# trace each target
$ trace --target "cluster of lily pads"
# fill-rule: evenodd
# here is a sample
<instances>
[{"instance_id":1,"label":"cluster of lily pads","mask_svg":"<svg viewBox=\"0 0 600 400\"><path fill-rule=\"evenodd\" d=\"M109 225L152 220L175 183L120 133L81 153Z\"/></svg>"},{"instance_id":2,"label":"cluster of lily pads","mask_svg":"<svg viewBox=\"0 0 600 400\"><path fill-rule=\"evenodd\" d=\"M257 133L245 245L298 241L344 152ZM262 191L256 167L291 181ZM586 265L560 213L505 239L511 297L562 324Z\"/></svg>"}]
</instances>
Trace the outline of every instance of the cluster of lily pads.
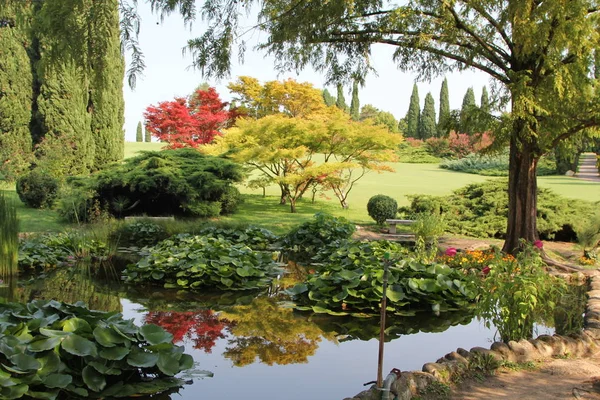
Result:
<instances>
[{"instance_id":1,"label":"cluster of lily pads","mask_svg":"<svg viewBox=\"0 0 600 400\"><path fill-rule=\"evenodd\" d=\"M143 394L152 394L180 387L184 382L173 376L194 366L192 357L184 353L184 347L172 345L172 335L156 325L136 326L132 320L124 320L119 313L88 310L82 303L66 304L55 301L36 300L26 304L16 303L0 303L0 399L32 398L43 399L128 397Z\"/></svg>"},{"instance_id":2,"label":"cluster of lily pads","mask_svg":"<svg viewBox=\"0 0 600 400\"><path fill-rule=\"evenodd\" d=\"M258 289L268 287L276 276L280 273L280 269L275 261L275 254L271 252L256 251L241 243L233 243L221 237L181 234L161 242L149 250L149 254L133 265L128 266L124 272L126 282L160 284L166 288L194 289L205 288L214 288L224 290L243 290Z\"/></svg>"}]
</instances>

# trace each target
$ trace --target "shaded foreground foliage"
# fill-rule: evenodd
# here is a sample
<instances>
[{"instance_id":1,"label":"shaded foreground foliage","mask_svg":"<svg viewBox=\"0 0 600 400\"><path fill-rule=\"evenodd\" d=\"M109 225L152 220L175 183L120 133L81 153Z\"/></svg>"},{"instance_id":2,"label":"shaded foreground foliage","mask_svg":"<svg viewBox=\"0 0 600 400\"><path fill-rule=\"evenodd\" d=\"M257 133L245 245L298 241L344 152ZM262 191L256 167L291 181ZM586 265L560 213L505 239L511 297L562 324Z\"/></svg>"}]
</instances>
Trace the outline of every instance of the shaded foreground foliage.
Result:
<instances>
[{"instance_id":1,"label":"shaded foreground foliage","mask_svg":"<svg viewBox=\"0 0 600 400\"><path fill-rule=\"evenodd\" d=\"M172 335L155 325L136 326L131 320L123 320L121 314L88 310L81 302L71 305L53 301L34 301L26 304L6 303L0 305L0 359L2 364L0 396L5 399L16 399L25 396L44 399L125 397L140 394L153 394L183 385L181 380L172 377L176 374L193 366L193 357L183 353L183 348L171 344ZM154 378L150 383L143 379L150 375Z\"/></svg>"}]
</instances>

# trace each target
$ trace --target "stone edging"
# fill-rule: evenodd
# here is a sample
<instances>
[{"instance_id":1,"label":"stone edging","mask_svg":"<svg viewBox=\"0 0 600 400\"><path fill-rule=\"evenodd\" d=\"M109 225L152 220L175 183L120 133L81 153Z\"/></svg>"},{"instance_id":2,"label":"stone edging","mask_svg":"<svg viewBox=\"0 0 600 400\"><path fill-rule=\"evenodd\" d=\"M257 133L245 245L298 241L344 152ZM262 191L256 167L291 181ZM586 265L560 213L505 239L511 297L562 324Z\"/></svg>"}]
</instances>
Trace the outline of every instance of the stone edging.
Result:
<instances>
[{"instance_id":1,"label":"stone edging","mask_svg":"<svg viewBox=\"0 0 600 400\"><path fill-rule=\"evenodd\" d=\"M557 335L542 335L535 339L527 340L511 341L507 344L500 342L493 343L489 349L481 347L474 347L468 351L460 348L453 352L447 354L434 363L427 363L423 365L422 372L414 371L407 372L403 371L401 377L392 384L391 392L395 394L398 400L410 400L426 387L433 382L446 383L450 382L455 375L460 373L468 363L473 353L487 354L499 361L506 361L520 363L543 360L553 356L583 357L595 353L600 346L600 276L594 276L590 278L587 304L584 322L584 330L580 333L565 336ZM382 391L373 386L368 390L364 391L351 398L346 398L343 400L381 400Z\"/></svg>"}]
</instances>

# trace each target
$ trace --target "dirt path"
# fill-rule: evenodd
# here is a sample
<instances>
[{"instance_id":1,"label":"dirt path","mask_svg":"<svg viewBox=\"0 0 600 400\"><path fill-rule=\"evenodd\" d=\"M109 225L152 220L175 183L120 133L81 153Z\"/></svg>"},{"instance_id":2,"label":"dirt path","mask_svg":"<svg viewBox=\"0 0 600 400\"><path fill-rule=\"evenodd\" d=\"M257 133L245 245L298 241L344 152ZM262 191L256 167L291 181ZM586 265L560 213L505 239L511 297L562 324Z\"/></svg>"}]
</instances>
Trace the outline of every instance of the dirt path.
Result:
<instances>
[{"instance_id":1,"label":"dirt path","mask_svg":"<svg viewBox=\"0 0 600 400\"><path fill-rule=\"evenodd\" d=\"M555 359L543 363L535 370L524 370L516 371L504 370L500 371L494 376L487 378L480 382L476 381L466 382L451 391L450 399L470 400L481 399L489 400L504 399L535 400L548 399L573 399L600 400L600 354L590 358L576 359Z\"/></svg>"}]
</instances>

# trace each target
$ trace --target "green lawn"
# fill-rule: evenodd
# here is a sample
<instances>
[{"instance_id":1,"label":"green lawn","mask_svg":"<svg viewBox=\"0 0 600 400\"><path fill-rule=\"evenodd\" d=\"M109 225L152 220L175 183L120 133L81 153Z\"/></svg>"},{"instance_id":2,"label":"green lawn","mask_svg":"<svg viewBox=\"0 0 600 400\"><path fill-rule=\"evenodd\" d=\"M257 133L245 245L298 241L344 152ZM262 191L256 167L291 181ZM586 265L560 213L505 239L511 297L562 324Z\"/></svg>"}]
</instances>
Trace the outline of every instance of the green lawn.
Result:
<instances>
[{"instance_id":1,"label":"green lawn","mask_svg":"<svg viewBox=\"0 0 600 400\"><path fill-rule=\"evenodd\" d=\"M144 151L157 151L162 150L160 149L166 145L164 143L152 142L146 143L148 142L125 142L124 158L129 158L135 156L137 152Z\"/></svg>"},{"instance_id":2,"label":"green lawn","mask_svg":"<svg viewBox=\"0 0 600 400\"><path fill-rule=\"evenodd\" d=\"M262 198L262 190L251 190L242 185L238 186L245 195L245 201L235 215L222 219L234 222L258 224L279 232L286 231L291 227L309 219L317 212L325 212L346 218L357 223L373 223L366 210L367 199L377 194L383 194L395 198L401 206L409 204L406 195L418 194L444 195L470 183L481 182L491 178L441 169L435 164L414 164L396 163L392 165L396 172L370 173L357 183L349 197L349 209L343 210L332 193L318 194L314 205L311 201L311 193L307 193L297 206L298 213L290 214L288 206L279 205L279 190L277 186L267 187L267 197ZM551 176L538 178L539 187L548 187L560 195L570 198L591 201L600 201L600 184L562 176ZM21 219L21 230L25 232L56 231L62 230L68 226L61 222L55 212L50 210L35 210L26 208L19 202L13 187L4 187L4 192L16 199L19 205L18 211ZM137 151L152 150L160 150L162 143L143 143L129 142L124 144L126 157L132 157Z\"/></svg>"}]
</instances>

